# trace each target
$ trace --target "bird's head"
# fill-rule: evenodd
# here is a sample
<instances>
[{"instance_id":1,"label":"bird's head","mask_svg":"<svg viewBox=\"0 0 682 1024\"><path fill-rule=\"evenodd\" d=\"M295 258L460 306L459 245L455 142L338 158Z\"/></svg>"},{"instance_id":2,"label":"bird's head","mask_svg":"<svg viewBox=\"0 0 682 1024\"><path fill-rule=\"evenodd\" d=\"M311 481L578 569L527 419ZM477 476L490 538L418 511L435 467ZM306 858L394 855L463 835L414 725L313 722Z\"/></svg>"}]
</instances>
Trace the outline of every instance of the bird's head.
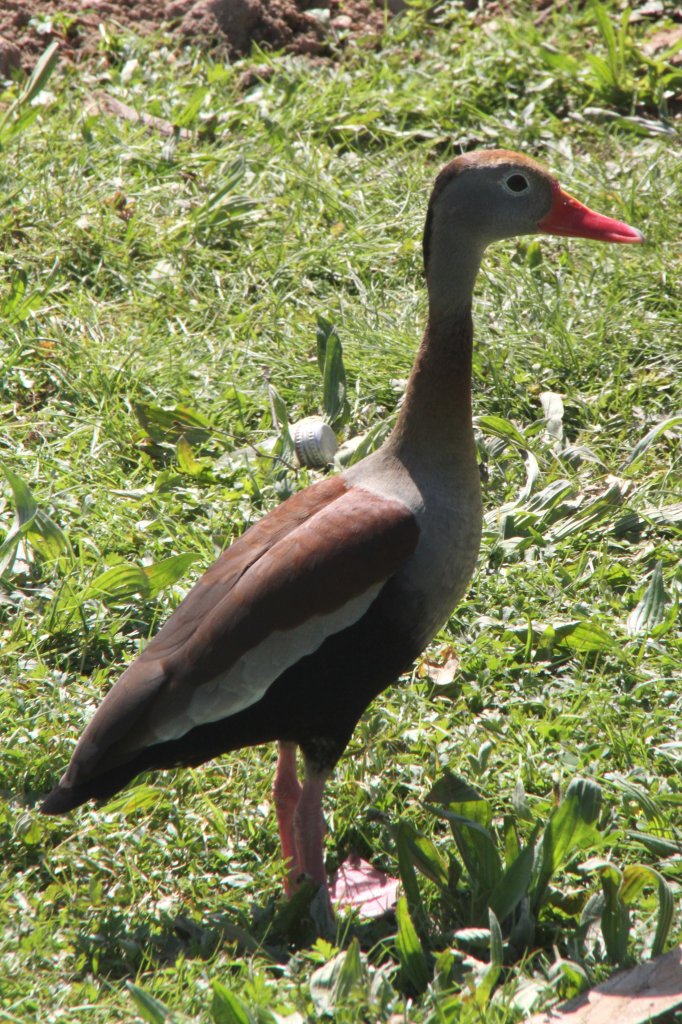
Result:
<instances>
[{"instance_id":1,"label":"bird's head","mask_svg":"<svg viewBox=\"0 0 682 1024\"><path fill-rule=\"evenodd\" d=\"M622 222L594 212L561 189L556 179L531 158L506 150L484 150L466 154L455 159L442 170L436 180L430 200L424 237L424 257L428 274L431 257L436 251L447 260L448 250L468 248L476 262L487 245L494 241L522 235L541 233L572 236L618 243L636 243L645 240L639 231Z\"/></svg>"}]
</instances>

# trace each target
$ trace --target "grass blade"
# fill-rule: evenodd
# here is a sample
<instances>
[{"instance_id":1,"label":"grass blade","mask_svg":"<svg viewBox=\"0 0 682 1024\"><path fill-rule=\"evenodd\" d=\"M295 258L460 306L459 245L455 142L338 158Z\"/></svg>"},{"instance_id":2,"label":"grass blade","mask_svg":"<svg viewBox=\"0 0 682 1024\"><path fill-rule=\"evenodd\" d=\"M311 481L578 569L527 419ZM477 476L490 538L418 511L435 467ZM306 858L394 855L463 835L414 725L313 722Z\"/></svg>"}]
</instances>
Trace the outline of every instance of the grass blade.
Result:
<instances>
[{"instance_id":1,"label":"grass blade","mask_svg":"<svg viewBox=\"0 0 682 1024\"><path fill-rule=\"evenodd\" d=\"M682 425L682 415L675 415L655 425L637 444L633 449L630 455L623 465L623 469L634 467L638 461L658 437L667 430L672 430Z\"/></svg>"},{"instance_id":2,"label":"grass blade","mask_svg":"<svg viewBox=\"0 0 682 1024\"><path fill-rule=\"evenodd\" d=\"M29 78L18 97L9 107L0 121L0 145L13 136L18 134L32 122L37 114L37 110L28 112L31 116L25 119L21 117L15 121L11 121L20 110L31 103L45 87L57 64L59 55L59 44L55 39L46 49L37 62Z\"/></svg>"}]
</instances>

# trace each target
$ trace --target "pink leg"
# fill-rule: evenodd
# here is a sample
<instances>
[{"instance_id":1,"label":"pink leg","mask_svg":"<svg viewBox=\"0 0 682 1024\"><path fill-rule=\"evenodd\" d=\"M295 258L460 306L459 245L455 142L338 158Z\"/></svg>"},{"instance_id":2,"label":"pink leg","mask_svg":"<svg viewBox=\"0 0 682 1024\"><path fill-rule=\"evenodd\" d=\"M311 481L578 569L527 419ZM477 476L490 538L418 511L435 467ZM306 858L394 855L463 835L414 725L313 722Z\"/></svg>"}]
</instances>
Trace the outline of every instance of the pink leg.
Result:
<instances>
[{"instance_id":1,"label":"pink leg","mask_svg":"<svg viewBox=\"0 0 682 1024\"><path fill-rule=\"evenodd\" d=\"M298 854L298 860L303 872L319 884L327 886L327 878L324 861L323 840L326 829L321 805L324 788L329 773L314 773L307 767L304 784L294 817L294 832Z\"/></svg>"},{"instance_id":2,"label":"pink leg","mask_svg":"<svg viewBox=\"0 0 682 1024\"><path fill-rule=\"evenodd\" d=\"M305 869L300 859L297 847L295 827L295 814L303 792L297 776L296 757L296 744L291 742L279 742L279 755L273 787L273 797L276 809L283 858L288 867L285 885L286 895L292 895L296 887L296 882Z\"/></svg>"}]
</instances>

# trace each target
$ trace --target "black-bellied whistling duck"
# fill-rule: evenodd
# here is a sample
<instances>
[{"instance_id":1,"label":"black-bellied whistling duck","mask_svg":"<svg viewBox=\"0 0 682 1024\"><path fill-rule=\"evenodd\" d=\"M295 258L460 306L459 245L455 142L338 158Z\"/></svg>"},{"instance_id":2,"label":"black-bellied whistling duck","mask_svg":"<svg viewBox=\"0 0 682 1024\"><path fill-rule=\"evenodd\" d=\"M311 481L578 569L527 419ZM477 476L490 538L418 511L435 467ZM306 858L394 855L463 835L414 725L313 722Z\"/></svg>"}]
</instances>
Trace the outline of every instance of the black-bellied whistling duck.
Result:
<instances>
[{"instance_id":1,"label":"black-bellied whistling duck","mask_svg":"<svg viewBox=\"0 0 682 1024\"><path fill-rule=\"evenodd\" d=\"M327 779L371 700L406 670L445 621L464 592L476 563L481 529L481 500L471 412L472 291L483 252L490 242L540 232L622 243L642 242L641 233L623 223L593 212L562 191L555 179L531 159L508 151L494 150L461 155L440 172L431 195L424 234L424 255L429 301L428 322L393 433L379 450L339 475L323 480L290 498L245 532L207 571L138 658L111 689L80 738L66 772L41 807L48 814L63 813L90 799L110 797L143 770L197 765L225 752L274 740L280 745L273 791L290 893L303 873L324 885L322 794ZM296 771L296 748L302 751L306 774L301 787Z\"/></svg>"}]
</instances>

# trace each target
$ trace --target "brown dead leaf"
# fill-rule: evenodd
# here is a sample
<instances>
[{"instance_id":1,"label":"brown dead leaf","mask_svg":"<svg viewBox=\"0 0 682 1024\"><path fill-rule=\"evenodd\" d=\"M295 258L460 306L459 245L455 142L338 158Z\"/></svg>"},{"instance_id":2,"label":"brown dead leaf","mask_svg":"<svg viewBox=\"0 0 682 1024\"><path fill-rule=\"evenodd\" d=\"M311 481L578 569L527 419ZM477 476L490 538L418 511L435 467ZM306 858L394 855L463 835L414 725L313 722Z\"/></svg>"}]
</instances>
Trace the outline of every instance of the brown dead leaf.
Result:
<instances>
[{"instance_id":1,"label":"brown dead leaf","mask_svg":"<svg viewBox=\"0 0 682 1024\"><path fill-rule=\"evenodd\" d=\"M678 946L667 954L615 975L606 982L571 1000L560 1007L532 1017L529 1024L643 1024L682 1004L682 946Z\"/></svg>"},{"instance_id":2,"label":"brown dead leaf","mask_svg":"<svg viewBox=\"0 0 682 1024\"><path fill-rule=\"evenodd\" d=\"M682 40L682 24L672 28L656 32L644 42L642 44L642 51L649 56L653 56L662 51L671 48L677 44ZM670 57L670 63L676 65L682 64L682 50L680 50Z\"/></svg>"},{"instance_id":3,"label":"brown dead leaf","mask_svg":"<svg viewBox=\"0 0 682 1024\"><path fill-rule=\"evenodd\" d=\"M423 660L419 666L418 673L420 678L429 678L436 686L446 686L453 682L460 665L460 659L451 647L445 647L439 653L439 661L433 661Z\"/></svg>"}]
</instances>

